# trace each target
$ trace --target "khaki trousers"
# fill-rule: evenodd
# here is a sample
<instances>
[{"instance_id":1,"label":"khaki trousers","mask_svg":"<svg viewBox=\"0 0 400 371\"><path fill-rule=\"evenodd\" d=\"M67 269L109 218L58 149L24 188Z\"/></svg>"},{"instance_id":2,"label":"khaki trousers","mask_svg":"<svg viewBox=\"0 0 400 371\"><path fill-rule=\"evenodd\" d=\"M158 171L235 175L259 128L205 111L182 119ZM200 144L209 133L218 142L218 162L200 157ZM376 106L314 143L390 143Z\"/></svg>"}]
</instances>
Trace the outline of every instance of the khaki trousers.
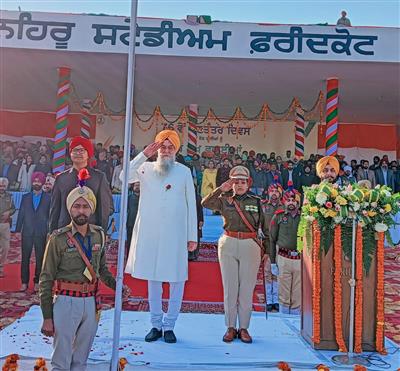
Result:
<instances>
[{"instance_id":1,"label":"khaki trousers","mask_svg":"<svg viewBox=\"0 0 400 371\"><path fill-rule=\"evenodd\" d=\"M4 265L6 262L9 249L10 245L10 224L8 223L0 223L0 270L2 270Z\"/></svg>"},{"instance_id":2,"label":"khaki trousers","mask_svg":"<svg viewBox=\"0 0 400 371\"><path fill-rule=\"evenodd\" d=\"M277 304L279 303L278 294L279 290L279 286L277 280L277 276L273 275L272 276L271 267L271 261L269 257L270 256L268 256L265 261L264 266L265 285L266 299L266 303L269 304Z\"/></svg>"},{"instance_id":3,"label":"khaki trousers","mask_svg":"<svg viewBox=\"0 0 400 371\"><path fill-rule=\"evenodd\" d=\"M288 309L299 310L301 305L301 259L291 259L278 255L277 258L277 264L279 268L278 284L279 286L279 303Z\"/></svg>"},{"instance_id":4,"label":"khaki trousers","mask_svg":"<svg viewBox=\"0 0 400 371\"><path fill-rule=\"evenodd\" d=\"M237 320L239 324L239 328L247 329L249 326L252 309L253 292L255 287L261 258L260 248L254 240L250 239L241 240L224 235L219 239L218 248L218 254L224 292L224 300L225 322L226 326L236 328Z\"/></svg>"},{"instance_id":5,"label":"khaki trousers","mask_svg":"<svg viewBox=\"0 0 400 371\"><path fill-rule=\"evenodd\" d=\"M96 333L98 324L95 311L96 307L94 297L87 297L85 298L60 295L56 298L53 309L53 317L55 332L53 344L54 349L51 362L53 371L69 370L74 371L82 371L86 370L87 361Z\"/></svg>"}]
</instances>

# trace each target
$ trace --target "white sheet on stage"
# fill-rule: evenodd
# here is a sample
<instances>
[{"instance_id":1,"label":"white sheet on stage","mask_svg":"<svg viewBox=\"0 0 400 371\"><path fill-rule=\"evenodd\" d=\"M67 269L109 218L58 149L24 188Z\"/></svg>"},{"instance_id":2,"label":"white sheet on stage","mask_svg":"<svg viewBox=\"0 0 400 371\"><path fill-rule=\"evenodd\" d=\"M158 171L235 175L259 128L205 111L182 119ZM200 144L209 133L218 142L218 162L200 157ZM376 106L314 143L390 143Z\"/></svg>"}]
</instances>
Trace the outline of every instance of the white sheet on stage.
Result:
<instances>
[{"instance_id":1,"label":"white sheet on stage","mask_svg":"<svg viewBox=\"0 0 400 371\"><path fill-rule=\"evenodd\" d=\"M390 230L391 237L394 244L400 243L400 212L395 215L394 220L396 224Z\"/></svg>"},{"instance_id":2,"label":"white sheet on stage","mask_svg":"<svg viewBox=\"0 0 400 371\"><path fill-rule=\"evenodd\" d=\"M253 368L250 364L277 362L283 360L294 365L315 365L322 363L329 365L332 352L318 352L311 349L299 335L300 320L298 316L294 317L271 314L266 322L264 313L253 313L250 330L254 343L250 345L242 343L238 340L230 344L222 343L222 336L225 329L223 315L209 314L181 313L175 329L178 340L178 344L167 344L161 340L154 343L144 343L144 337L150 327L149 322L149 312L122 312L121 324L120 357L126 357L129 363L139 365L147 364L165 369L176 367L216 368L225 364L237 365L246 364L245 368ZM52 350L51 339L45 337L39 332L42 320L40 308L33 305L24 317L18 320L0 332L1 345L0 358L15 352L24 357L43 357L49 360ZM92 351L90 355L89 363L109 361L111 356L112 338L113 310L109 310L102 313L101 320ZM390 355L384 358L389 363Z\"/></svg>"}]
</instances>

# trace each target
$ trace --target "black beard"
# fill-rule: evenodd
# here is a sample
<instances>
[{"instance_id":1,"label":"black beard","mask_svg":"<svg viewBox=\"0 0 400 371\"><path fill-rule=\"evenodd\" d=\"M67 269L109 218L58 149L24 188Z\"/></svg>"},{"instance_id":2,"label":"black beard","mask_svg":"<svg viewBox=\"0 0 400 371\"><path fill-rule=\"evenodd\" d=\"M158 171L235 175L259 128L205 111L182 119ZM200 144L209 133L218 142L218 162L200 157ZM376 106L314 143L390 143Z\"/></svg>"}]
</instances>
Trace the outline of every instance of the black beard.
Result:
<instances>
[{"instance_id":1,"label":"black beard","mask_svg":"<svg viewBox=\"0 0 400 371\"><path fill-rule=\"evenodd\" d=\"M291 211L295 210L296 206L292 205L288 205L287 208L287 209Z\"/></svg>"},{"instance_id":2,"label":"black beard","mask_svg":"<svg viewBox=\"0 0 400 371\"><path fill-rule=\"evenodd\" d=\"M89 219L88 217L82 214L72 218L72 219L76 225L81 226L87 224Z\"/></svg>"},{"instance_id":3,"label":"black beard","mask_svg":"<svg viewBox=\"0 0 400 371\"><path fill-rule=\"evenodd\" d=\"M42 188L42 186L40 185L33 185L32 188L34 191L40 191Z\"/></svg>"}]
</instances>

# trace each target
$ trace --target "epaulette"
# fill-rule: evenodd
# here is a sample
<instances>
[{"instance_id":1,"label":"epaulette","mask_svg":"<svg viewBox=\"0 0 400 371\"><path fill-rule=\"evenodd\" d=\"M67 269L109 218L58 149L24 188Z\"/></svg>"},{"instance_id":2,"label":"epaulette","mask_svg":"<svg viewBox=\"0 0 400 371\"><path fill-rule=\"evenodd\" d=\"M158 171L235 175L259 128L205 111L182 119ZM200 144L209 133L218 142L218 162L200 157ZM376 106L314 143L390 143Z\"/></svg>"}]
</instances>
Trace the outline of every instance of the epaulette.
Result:
<instances>
[{"instance_id":1,"label":"epaulette","mask_svg":"<svg viewBox=\"0 0 400 371\"><path fill-rule=\"evenodd\" d=\"M277 209L279 210L276 210L274 214L277 215L281 214L285 212L285 210L281 209Z\"/></svg>"},{"instance_id":2,"label":"epaulette","mask_svg":"<svg viewBox=\"0 0 400 371\"><path fill-rule=\"evenodd\" d=\"M106 240L106 235L104 230L102 226L90 224L89 227L97 231L101 234L102 240L102 248L104 247Z\"/></svg>"},{"instance_id":3,"label":"epaulette","mask_svg":"<svg viewBox=\"0 0 400 371\"><path fill-rule=\"evenodd\" d=\"M98 225L90 224L90 228L100 231L104 232L104 228L103 227Z\"/></svg>"},{"instance_id":4,"label":"epaulette","mask_svg":"<svg viewBox=\"0 0 400 371\"><path fill-rule=\"evenodd\" d=\"M63 227L53 231L51 235L55 235L53 236L59 235L66 232L71 230L72 229L70 225Z\"/></svg>"},{"instance_id":5,"label":"epaulette","mask_svg":"<svg viewBox=\"0 0 400 371\"><path fill-rule=\"evenodd\" d=\"M251 198L259 199L261 202L261 197L260 197L257 195L252 193L248 193L248 196Z\"/></svg>"}]
</instances>

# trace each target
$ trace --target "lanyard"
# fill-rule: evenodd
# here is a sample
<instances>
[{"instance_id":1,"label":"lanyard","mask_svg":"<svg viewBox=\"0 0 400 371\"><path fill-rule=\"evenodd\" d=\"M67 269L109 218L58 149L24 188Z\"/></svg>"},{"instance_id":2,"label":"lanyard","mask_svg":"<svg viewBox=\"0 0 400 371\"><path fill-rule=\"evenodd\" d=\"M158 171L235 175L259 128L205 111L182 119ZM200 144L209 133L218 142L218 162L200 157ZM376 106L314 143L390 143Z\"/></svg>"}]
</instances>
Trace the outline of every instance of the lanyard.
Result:
<instances>
[{"instance_id":1,"label":"lanyard","mask_svg":"<svg viewBox=\"0 0 400 371\"><path fill-rule=\"evenodd\" d=\"M84 251L88 259L91 260L92 256L92 255L91 236L89 234L87 238L88 242L88 245L86 246L84 242L84 238L78 233L77 232L76 237Z\"/></svg>"}]
</instances>

